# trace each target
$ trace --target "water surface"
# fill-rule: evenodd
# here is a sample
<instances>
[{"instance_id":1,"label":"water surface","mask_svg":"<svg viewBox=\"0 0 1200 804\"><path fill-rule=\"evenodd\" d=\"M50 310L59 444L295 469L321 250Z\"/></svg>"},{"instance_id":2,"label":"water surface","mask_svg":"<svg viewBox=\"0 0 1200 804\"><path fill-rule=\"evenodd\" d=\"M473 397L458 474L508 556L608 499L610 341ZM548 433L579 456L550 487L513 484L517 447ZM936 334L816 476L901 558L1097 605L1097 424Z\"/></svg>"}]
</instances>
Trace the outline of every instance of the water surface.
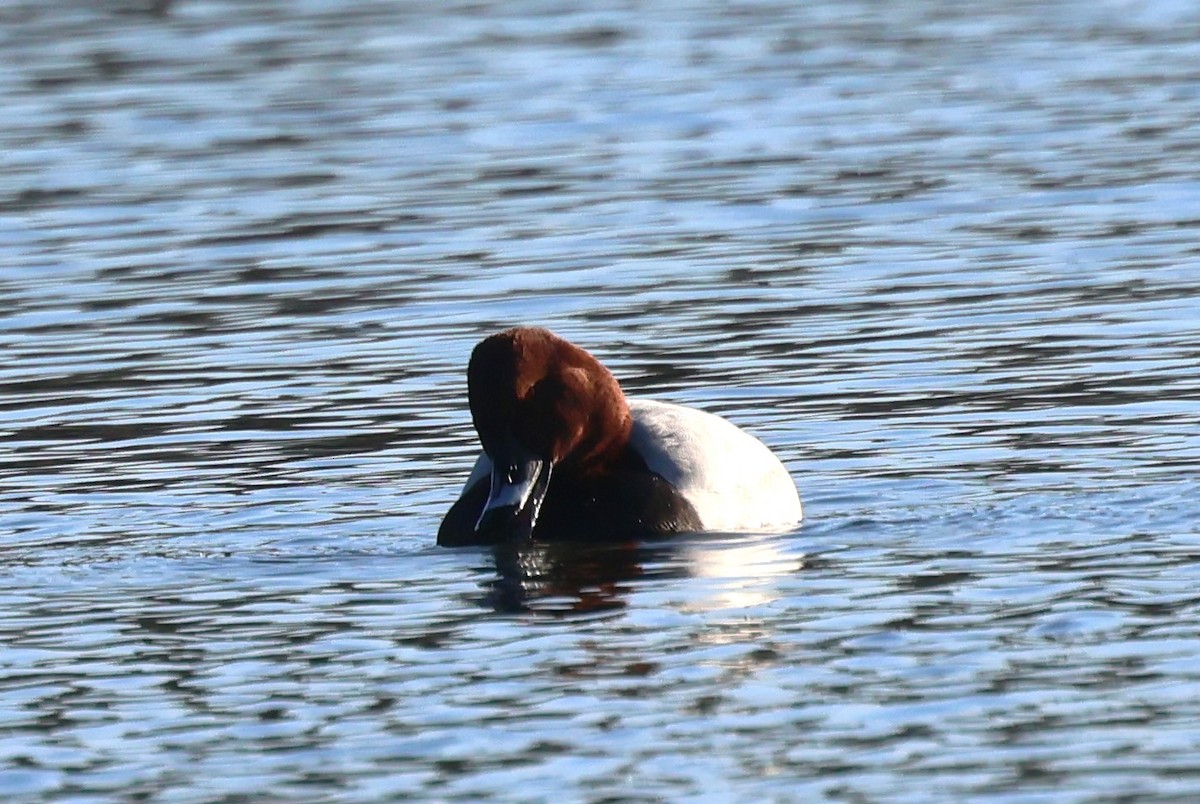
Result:
<instances>
[{"instance_id":1,"label":"water surface","mask_svg":"<svg viewBox=\"0 0 1200 804\"><path fill-rule=\"evenodd\" d=\"M398 799L1187 801L1200 793L1200 245L1200 16L1191 4L1109 2L720 4L221 2L111 3L10 3L0 9L0 94L8 120L0 135L0 556L0 793L6 800L357 801ZM477 339L510 323L542 323L596 352L634 393L720 412L770 443L792 471L807 506L804 526L782 537L713 535L611 549L439 550L433 537L477 450L464 399L464 362Z\"/></svg>"}]
</instances>

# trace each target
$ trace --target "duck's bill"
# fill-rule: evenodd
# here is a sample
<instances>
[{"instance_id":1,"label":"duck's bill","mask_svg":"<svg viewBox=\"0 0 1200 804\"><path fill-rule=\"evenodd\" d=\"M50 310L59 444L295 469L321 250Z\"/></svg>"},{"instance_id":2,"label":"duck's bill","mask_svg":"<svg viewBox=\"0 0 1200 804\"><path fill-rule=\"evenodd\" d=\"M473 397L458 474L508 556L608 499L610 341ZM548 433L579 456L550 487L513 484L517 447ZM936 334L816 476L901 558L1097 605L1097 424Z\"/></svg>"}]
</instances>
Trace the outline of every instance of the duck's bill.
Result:
<instances>
[{"instance_id":1,"label":"duck's bill","mask_svg":"<svg viewBox=\"0 0 1200 804\"><path fill-rule=\"evenodd\" d=\"M517 462L493 461L489 495L475 529L477 533L498 540L509 538L530 538L548 488L552 465L549 461L528 458Z\"/></svg>"}]
</instances>

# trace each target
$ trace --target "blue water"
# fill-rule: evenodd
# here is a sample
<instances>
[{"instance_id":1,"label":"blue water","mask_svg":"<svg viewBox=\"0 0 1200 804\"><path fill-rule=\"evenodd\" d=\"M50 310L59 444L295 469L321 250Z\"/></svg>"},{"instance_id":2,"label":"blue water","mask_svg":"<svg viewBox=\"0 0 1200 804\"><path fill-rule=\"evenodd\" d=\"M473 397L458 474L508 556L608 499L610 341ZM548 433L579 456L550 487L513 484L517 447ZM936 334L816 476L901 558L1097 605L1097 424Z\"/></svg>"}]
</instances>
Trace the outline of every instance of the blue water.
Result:
<instances>
[{"instance_id":1,"label":"blue water","mask_svg":"<svg viewBox=\"0 0 1200 804\"><path fill-rule=\"evenodd\" d=\"M817 801L1186 801L1200 796L1200 590L1200 10L1184 2L589 4L106 0L0 4L0 433L0 791L5 801ZM439 550L433 538L477 451L463 393L465 362L476 340L514 322L546 325L601 356L629 391L718 411L770 443L793 473L805 502L805 524L784 537L711 535L625 549Z\"/></svg>"}]
</instances>

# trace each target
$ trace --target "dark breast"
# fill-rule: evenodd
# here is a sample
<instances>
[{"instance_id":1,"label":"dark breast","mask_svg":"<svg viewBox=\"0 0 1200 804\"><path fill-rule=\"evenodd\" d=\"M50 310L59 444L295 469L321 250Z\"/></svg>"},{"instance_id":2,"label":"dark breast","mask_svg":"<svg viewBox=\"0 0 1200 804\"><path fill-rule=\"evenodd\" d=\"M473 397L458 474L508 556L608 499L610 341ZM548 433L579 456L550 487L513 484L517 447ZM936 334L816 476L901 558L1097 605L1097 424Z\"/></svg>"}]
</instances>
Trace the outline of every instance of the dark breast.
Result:
<instances>
[{"instance_id":1,"label":"dark breast","mask_svg":"<svg viewBox=\"0 0 1200 804\"><path fill-rule=\"evenodd\" d=\"M675 533L701 531L703 527L695 508L669 483L648 469L640 459L626 454L617 469L597 480L585 479L573 475L569 468L555 470L533 533L534 540L550 542L565 541L616 543L665 537ZM473 531L487 498L489 482L486 476L466 490L448 512L439 529L438 544L448 546L488 544L489 540Z\"/></svg>"},{"instance_id":2,"label":"dark breast","mask_svg":"<svg viewBox=\"0 0 1200 804\"><path fill-rule=\"evenodd\" d=\"M693 506L667 481L647 469L630 467L606 477L600 482L582 482L569 477L554 477L534 531L534 538L544 541L620 542L666 536L675 533L702 530L702 524Z\"/></svg>"}]
</instances>

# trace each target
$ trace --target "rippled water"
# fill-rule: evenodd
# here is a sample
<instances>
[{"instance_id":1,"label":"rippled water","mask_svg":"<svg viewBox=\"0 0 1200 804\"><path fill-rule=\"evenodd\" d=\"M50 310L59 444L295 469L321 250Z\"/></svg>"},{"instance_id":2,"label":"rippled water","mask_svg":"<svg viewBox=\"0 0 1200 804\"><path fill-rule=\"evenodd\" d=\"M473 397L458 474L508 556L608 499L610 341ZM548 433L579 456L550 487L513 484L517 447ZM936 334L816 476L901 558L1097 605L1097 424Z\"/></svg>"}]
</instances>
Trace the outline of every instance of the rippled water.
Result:
<instances>
[{"instance_id":1,"label":"rippled water","mask_svg":"<svg viewBox=\"0 0 1200 804\"><path fill-rule=\"evenodd\" d=\"M0 300L0 557L0 793L6 800L359 801L405 798L559 800L1191 800L1200 788L1200 139L1200 12L1189 2L638 3L126 2L0 5ZM806 503L806 524L788 537L698 536L643 547L525 551L439 550L433 536L475 453L462 386L468 350L483 334L516 322L545 324L598 353L631 391L718 410L771 443L793 472Z\"/></svg>"}]
</instances>

